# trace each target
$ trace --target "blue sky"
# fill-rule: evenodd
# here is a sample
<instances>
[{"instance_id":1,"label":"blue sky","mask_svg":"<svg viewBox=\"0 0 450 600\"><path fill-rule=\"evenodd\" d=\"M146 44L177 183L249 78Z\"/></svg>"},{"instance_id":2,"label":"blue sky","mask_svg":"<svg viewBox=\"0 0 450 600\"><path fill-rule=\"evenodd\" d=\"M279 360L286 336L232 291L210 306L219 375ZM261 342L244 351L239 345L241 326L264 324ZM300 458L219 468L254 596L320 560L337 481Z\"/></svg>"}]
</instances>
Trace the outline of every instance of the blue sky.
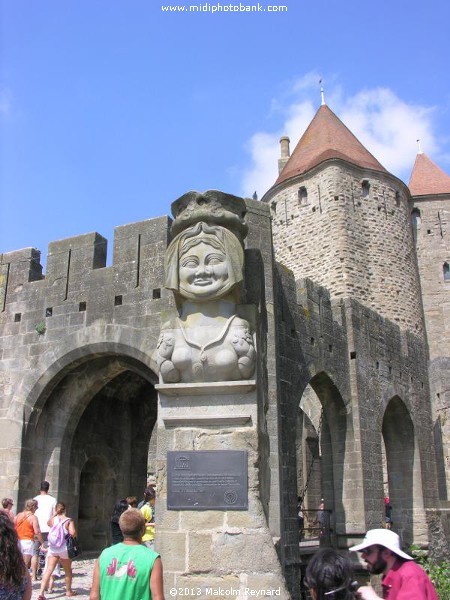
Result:
<instances>
[{"instance_id":1,"label":"blue sky","mask_svg":"<svg viewBox=\"0 0 450 600\"><path fill-rule=\"evenodd\" d=\"M171 202L189 189L218 189L239 195L263 194L276 177L279 135L289 134L292 149L320 104L319 79L323 79L327 103L385 167L407 183L420 137L423 150L450 174L450 94L448 29L450 10L447 0L336 1L278 0L286 11L270 12L266 8L276 0L262 0L262 12L164 12L160 6L228 6L230 1L119 0L0 0L0 253L32 246L41 250L44 264L49 241L96 231L108 238L112 254L113 227L169 213ZM252 0L231 0L231 5L256 5Z\"/></svg>"}]
</instances>

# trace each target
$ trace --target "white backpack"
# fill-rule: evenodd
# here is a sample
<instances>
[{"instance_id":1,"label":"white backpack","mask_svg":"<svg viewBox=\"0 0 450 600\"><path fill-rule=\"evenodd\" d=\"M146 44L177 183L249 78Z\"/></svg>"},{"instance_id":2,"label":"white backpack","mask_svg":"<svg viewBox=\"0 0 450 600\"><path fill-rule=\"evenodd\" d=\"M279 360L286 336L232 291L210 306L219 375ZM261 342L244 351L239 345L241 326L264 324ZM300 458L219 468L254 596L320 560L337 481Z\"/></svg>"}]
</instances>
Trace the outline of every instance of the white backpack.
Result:
<instances>
[{"instance_id":1,"label":"white backpack","mask_svg":"<svg viewBox=\"0 0 450 600\"><path fill-rule=\"evenodd\" d=\"M59 547L63 546L65 543L65 536L67 532L65 525L66 521L67 522L71 520L68 518L60 522L54 524L51 528L48 535L48 541L52 546Z\"/></svg>"}]
</instances>

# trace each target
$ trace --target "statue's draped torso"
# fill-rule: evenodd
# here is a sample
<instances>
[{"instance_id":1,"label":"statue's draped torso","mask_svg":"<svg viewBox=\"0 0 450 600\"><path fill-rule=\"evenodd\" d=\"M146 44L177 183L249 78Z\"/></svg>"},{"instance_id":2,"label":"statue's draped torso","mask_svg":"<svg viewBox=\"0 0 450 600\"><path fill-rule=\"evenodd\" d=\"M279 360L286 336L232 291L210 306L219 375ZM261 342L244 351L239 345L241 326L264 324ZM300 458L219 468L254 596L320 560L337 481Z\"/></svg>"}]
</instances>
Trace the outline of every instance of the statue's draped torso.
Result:
<instances>
[{"instance_id":1,"label":"statue's draped torso","mask_svg":"<svg viewBox=\"0 0 450 600\"><path fill-rule=\"evenodd\" d=\"M178 327L165 329L161 332L158 348L165 359L160 364L160 371L164 381L173 383L187 382L235 381L250 378L254 370L255 354L253 340L248 322L233 315L222 324L215 327L207 327L210 339L205 343L200 343L193 339L193 330L185 327L179 318L177 321Z\"/></svg>"}]
</instances>

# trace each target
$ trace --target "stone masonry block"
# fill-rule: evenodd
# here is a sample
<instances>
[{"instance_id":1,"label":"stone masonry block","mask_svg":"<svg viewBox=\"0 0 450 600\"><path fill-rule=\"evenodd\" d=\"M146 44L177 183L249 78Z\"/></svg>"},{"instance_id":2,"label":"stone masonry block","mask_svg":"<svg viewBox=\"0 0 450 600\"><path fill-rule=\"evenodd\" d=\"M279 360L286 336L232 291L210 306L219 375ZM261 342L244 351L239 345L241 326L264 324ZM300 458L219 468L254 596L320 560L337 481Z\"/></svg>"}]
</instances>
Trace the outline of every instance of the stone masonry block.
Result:
<instances>
[{"instance_id":1,"label":"stone masonry block","mask_svg":"<svg viewBox=\"0 0 450 600\"><path fill-rule=\"evenodd\" d=\"M164 570L170 572L182 572L186 571L187 565L187 548L186 544L187 540L187 534L183 533L177 533L160 530L158 540L158 551L164 559Z\"/></svg>"},{"instance_id":2,"label":"stone masonry block","mask_svg":"<svg viewBox=\"0 0 450 600\"><path fill-rule=\"evenodd\" d=\"M205 510L207 511L180 511L180 529L188 531L210 531L219 532L224 530L225 524L225 511Z\"/></svg>"},{"instance_id":3,"label":"stone masonry block","mask_svg":"<svg viewBox=\"0 0 450 600\"><path fill-rule=\"evenodd\" d=\"M213 535L212 558L213 564L219 565L221 569L228 569L234 572L251 572L255 570L255 564L258 571L265 572L270 572L273 564L276 560L276 556L273 544L269 535L264 535L256 533L237 533L226 532Z\"/></svg>"},{"instance_id":4,"label":"stone masonry block","mask_svg":"<svg viewBox=\"0 0 450 600\"><path fill-rule=\"evenodd\" d=\"M188 570L193 573L198 572L207 572L213 570L215 566L212 561L212 554L211 550L212 542L212 538L211 534L199 533L190 533L188 536Z\"/></svg>"}]
</instances>

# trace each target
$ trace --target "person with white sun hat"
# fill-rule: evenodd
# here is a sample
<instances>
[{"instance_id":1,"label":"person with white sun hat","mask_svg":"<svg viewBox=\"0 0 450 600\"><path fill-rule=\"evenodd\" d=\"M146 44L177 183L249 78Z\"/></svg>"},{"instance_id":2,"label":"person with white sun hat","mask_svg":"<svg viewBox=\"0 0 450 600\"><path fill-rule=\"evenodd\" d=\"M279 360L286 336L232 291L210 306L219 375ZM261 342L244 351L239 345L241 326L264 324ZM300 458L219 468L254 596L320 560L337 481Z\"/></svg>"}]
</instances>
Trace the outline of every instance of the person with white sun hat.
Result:
<instances>
[{"instance_id":1,"label":"person with white sun hat","mask_svg":"<svg viewBox=\"0 0 450 600\"><path fill-rule=\"evenodd\" d=\"M432 583L425 571L415 562L413 558L401 549L399 536L393 531L388 529L372 529L367 532L362 542L349 548L350 551L360 552L363 559L366 563L368 571L372 574L382 574L383 599L394 600L438 600L438 596ZM371 585L360 587L358 590L363 600L381 600Z\"/></svg>"}]
</instances>

